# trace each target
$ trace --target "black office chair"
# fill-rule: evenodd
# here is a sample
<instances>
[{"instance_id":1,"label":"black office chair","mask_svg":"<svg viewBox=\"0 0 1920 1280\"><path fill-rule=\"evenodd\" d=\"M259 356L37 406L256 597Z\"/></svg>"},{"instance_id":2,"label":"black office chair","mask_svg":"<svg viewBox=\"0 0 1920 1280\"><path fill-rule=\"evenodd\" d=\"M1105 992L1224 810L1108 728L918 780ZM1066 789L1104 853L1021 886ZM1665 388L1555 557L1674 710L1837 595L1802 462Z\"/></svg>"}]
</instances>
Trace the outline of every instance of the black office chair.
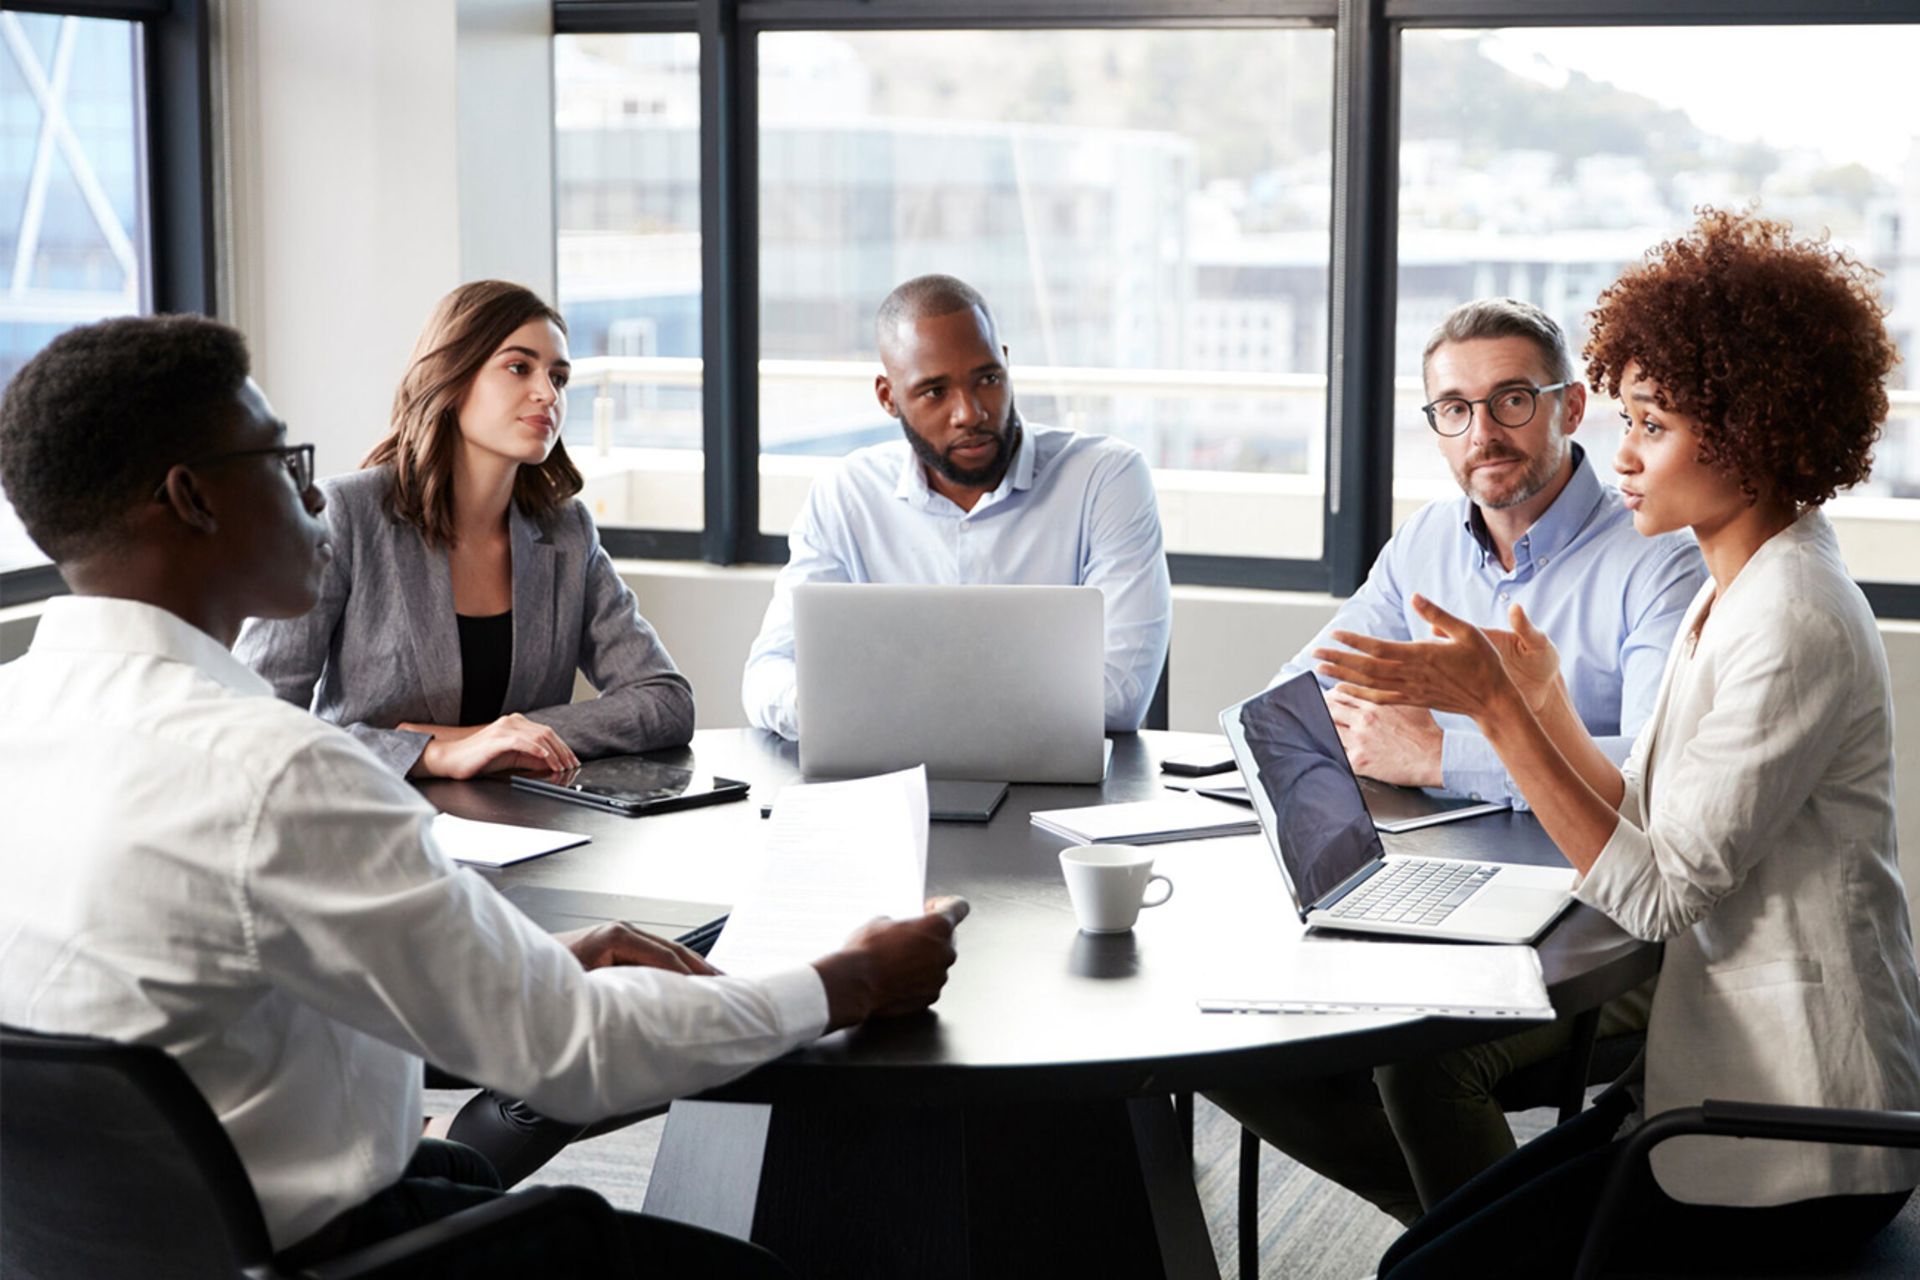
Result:
<instances>
[{"instance_id":1,"label":"black office chair","mask_svg":"<svg viewBox=\"0 0 1920 1280\"><path fill-rule=\"evenodd\" d=\"M1920 1113L1871 1111L1707 1100L1697 1107L1679 1108L1656 1115L1636 1130L1615 1159L1585 1239L1574 1280L1598 1280L1630 1202L1630 1191L1637 1180L1650 1176L1647 1158L1654 1147L1672 1138L1690 1134L1848 1145L1920 1148ZM1905 1275L1920 1274L1920 1247L1914 1247L1912 1257L1903 1257ZM1804 1275L1831 1275L1835 1259L1825 1257ZM1790 1270L1768 1271L1773 1275L1802 1274Z\"/></svg>"},{"instance_id":2,"label":"black office chair","mask_svg":"<svg viewBox=\"0 0 1920 1280\"><path fill-rule=\"evenodd\" d=\"M542 1273L608 1276L630 1272L628 1252L613 1211L602 1198L582 1188L542 1188L506 1196L307 1269L291 1270L275 1262L256 1197L237 1155L211 1109L177 1063L159 1048L0 1028L0 1152L1 1274L20 1280L64 1280L108 1276L139 1276L146 1280L204 1280L222 1276L274 1280L417 1276L439 1266L462 1276L503 1274L489 1267L503 1238L538 1227L543 1239L564 1239L579 1255Z\"/></svg>"}]
</instances>

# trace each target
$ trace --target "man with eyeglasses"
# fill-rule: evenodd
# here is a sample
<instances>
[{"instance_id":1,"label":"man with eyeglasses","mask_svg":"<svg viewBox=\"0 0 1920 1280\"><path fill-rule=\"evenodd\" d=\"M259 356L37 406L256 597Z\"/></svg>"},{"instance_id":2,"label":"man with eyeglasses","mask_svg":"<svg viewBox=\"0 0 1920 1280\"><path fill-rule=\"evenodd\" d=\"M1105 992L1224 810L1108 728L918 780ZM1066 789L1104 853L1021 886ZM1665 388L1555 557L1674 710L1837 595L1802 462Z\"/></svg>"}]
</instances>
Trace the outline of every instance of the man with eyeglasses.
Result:
<instances>
[{"instance_id":1,"label":"man with eyeglasses","mask_svg":"<svg viewBox=\"0 0 1920 1280\"><path fill-rule=\"evenodd\" d=\"M1410 606L1415 592L1480 626L1507 628L1509 608L1516 603L1557 645L1574 704L1604 752L1620 763L1650 714L1668 649L1705 572L1697 547L1685 532L1646 539L1637 534L1616 488L1604 482L1574 438L1588 403L1558 324L1541 310L1523 301L1496 297L1457 307L1434 331L1423 352L1424 415L1463 496L1433 502L1410 517L1381 551L1364 585L1277 675L1274 683L1313 668L1312 649L1333 646L1333 629L1397 640L1425 637L1430 631ZM1356 772L1382 781L1526 807L1495 753L1467 718L1360 702L1327 688L1329 706Z\"/></svg>"},{"instance_id":2,"label":"man with eyeglasses","mask_svg":"<svg viewBox=\"0 0 1920 1280\"><path fill-rule=\"evenodd\" d=\"M1641 537L1619 495L1573 440L1588 404L1560 328L1545 312L1520 300L1497 298L1469 302L1447 315L1422 352L1426 419L1463 496L1433 502L1410 517L1381 551L1366 582L1274 680L1314 668L1313 649L1332 646L1335 629L1402 641L1431 634L1410 604L1416 592L1479 626L1506 628L1513 603L1553 639L1575 707L1603 750L1619 763L1652 711L1668 650L1706 571L1689 534ZM1408 1223L1515 1146L1493 1089L1511 1072L1561 1053L1572 1039L1565 1020L1483 1045L1373 1071L1214 1093L1212 1099L1273 1145ZM1355 772L1389 782L1526 806L1492 748L1467 718L1360 702L1326 686L1325 696ZM1650 984L1603 1007L1598 1034L1606 1038L1644 1029Z\"/></svg>"},{"instance_id":3,"label":"man with eyeglasses","mask_svg":"<svg viewBox=\"0 0 1920 1280\"><path fill-rule=\"evenodd\" d=\"M434 844L428 804L350 735L283 701L228 650L247 617L295 617L313 607L332 548L308 445L292 445L249 371L239 333L197 316L116 319L67 331L21 368L0 402L0 479L23 523L74 592L47 604L27 654L0 669L0 1023L46 1033L91 1035L160 1046L175 1057L221 1121L257 1196L268 1235L288 1272L500 1196L498 1173L476 1150L421 1138L422 1058L574 1123L631 1113L728 1080L832 1028L926 1008L944 983L965 901L949 898L914 920L869 923L832 955L759 980L720 975L688 949L618 924L551 937ZM642 1215L621 1215L622 1237L653 1274L788 1275L764 1250ZM527 1275L580 1274L558 1233L525 1231L494 1243ZM98 1265L101 1273L144 1274L166 1260L147 1258Z\"/></svg>"}]
</instances>

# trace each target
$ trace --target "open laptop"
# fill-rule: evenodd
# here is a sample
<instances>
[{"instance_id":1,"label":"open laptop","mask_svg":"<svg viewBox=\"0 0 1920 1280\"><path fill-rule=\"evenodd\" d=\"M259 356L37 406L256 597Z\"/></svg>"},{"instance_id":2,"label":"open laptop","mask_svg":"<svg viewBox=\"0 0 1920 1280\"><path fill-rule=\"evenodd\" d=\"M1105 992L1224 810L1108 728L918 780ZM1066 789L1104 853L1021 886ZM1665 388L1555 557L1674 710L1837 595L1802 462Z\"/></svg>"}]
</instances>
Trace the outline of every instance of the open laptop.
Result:
<instances>
[{"instance_id":1,"label":"open laptop","mask_svg":"<svg viewBox=\"0 0 1920 1280\"><path fill-rule=\"evenodd\" d=\"M793 597L801 772L810 779L864 776L924 764L933 778L1036 783L1097 783L1103 779L1111 746L1104 737L1104 601L1097 587L818 584L796 586Z\"/></svg>"},{"instance_id":2,"label":"open laptop","mask_svg":"<svg viewBox=\"0 0 1920 1280\"><path fill-rule=\"evenodd\" d=\"M1528 944L1538 938L1572 901L1573 870L1447 859L1386 856L1315 677L1304 673L1221 712L1221 722L1250 793L1262 829L1276 857L1300 915L1308 927L1463 941Z\"/></svg>"}]
</instances>

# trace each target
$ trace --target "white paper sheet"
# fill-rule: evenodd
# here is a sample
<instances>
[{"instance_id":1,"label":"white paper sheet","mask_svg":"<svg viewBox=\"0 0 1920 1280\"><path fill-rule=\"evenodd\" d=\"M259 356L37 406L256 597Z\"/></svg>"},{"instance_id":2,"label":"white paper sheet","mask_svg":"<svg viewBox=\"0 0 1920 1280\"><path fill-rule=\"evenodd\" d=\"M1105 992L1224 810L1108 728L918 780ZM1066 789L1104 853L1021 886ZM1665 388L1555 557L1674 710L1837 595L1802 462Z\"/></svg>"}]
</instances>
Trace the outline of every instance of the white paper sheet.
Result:
<instances>
[{"instance_id":1,"label":"white paper sheet","mask_svg":"<svg viewBox=\"0 0 1920 1280\"><path fill-rule=\"evenodd\" d=\"M923 911L928 837L928 801L924 767L848 782L789 785L780 791L768 833L763 876L737 901L709 959L724 972L748 976L763 975L804 964L839 949L850 933L876 916L908 918Z\"/></svg>"},{"instance_id":2,"label":"white paper sheet","mask_svg":"<svg viewBox=\"0 0 1920 1280\"><path fill-rule=\"evenodd\" d=\"M590 842L589 836L562 831L472 820L440 812L433 820L432 828L435 842L450 857L465 864L497 867Z\"/></svg>"},{"instance_id":3,"label":"white paper sheet","mask_svg":"<svg viewBox=\"0 0 1920 1280\"><path fill-rule=\"evenodd\" d=\"M1295 1013L1355 1012L1493 1018L1550 1019L1554 1016L1537 953L1532 947L1344 941L1309 941L1288 949L1273 971L1247 975L1228 996L1200 999L1202 1012Z\"/></svg>"}]
</instances>

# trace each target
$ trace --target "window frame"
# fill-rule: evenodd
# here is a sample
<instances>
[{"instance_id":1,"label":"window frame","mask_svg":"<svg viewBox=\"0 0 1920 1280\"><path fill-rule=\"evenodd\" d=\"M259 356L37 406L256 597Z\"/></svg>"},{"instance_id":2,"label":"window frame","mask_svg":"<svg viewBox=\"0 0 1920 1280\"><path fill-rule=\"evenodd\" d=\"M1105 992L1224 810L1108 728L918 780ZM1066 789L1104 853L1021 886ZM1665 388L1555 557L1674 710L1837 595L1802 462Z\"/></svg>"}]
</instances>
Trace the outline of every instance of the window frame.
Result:
<instances>
[{"instance_id":1,"label":"window frame","mask_svg":"<svg viewBox=\"0 0 1920 1280\"><path fill-rule=\"evenodd\" d=\"M7 7L27 13L131 21L141 24L141 95L152 312L213 314L216 298L209 0L16 0ZM0 573L0 609L67 593L67 587L52 564L40 564Z\"/></svg>"},{"instance_id":2,"label":"window frame","mask_svg":"<svg viewBox=\"0 0 1920 1280\"><path fill-rule=\"evenodd\" d=\"M555 33L697 31L701 36L704 427L707 508L703 533L611 528L603 536L616 555L698 557L717 564L785 562L786 540L758 529L757 111L754 50L761 31L942 28L1333 27L1336 59L1324 542L1318 561L1169 553L1175 583L1352 594L1391 534L1393 329L1396 312L1401 36L1413 28L1619 25L1670 26L1912 24L1920 17L1883 0L1085 0L554 0ZM1920 618L1920 583L1859 583L1880 618Z\"/></svg>"}]
</instances>

